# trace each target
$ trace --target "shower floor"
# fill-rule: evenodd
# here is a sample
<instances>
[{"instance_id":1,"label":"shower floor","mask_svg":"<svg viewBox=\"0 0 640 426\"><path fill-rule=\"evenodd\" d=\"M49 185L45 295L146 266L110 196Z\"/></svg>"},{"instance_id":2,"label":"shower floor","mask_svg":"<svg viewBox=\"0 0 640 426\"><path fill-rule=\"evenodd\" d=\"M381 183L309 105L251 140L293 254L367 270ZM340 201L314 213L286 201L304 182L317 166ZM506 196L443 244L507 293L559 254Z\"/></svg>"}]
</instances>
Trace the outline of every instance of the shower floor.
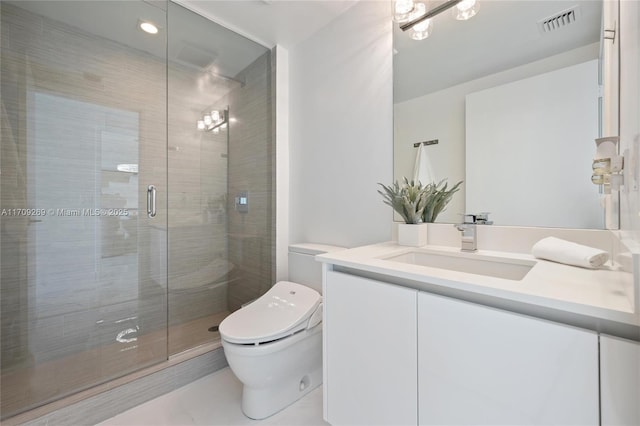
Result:
<instances>
[{"instance_id":1,"label":"shower floor","mask_svg":"<svg viewBox=\"0 0 640 426\"><path fill-rule=\"evenodd\" d=\"M0 398L3 417L16 414L54 400L91 387L95 384L114 379L167 359L167 352L171 356L207 343L212 343L220 340L219 333L207 331L211 327L217 325L230 313L226 311L204 317L182 324L169 327L167 343L167 330L159 330L142 335L134 342L116 342L96 348L82 351L57 359L2 373L0 378L1 388Z\"/></svg>"},{"instance_id":2,"label":"shower floor","mask_svg":"<svg viewBox=\"0 0 640 426\"><path fill-rule=\"evenodd\" d=\"M208 330L213 326L218 326L224 318L230 314L227 310L219 313L201 318L182 324L169 327L169 355L174 355L203 344L221 340L218 332L212 332Z\"/></svg>"}]
</instances>

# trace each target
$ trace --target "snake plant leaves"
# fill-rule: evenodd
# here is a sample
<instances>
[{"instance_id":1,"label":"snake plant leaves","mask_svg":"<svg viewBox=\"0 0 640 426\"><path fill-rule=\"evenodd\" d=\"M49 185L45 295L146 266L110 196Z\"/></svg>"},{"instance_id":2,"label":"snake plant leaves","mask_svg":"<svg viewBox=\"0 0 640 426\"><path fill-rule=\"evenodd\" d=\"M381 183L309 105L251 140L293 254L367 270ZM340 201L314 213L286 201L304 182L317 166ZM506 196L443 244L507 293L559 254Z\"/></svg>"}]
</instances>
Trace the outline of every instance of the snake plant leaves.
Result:
<instances>
[{"instance_id":1,"label":"snake plant leaves","mask_svg":"<svg viewBox=\"0 0 640 426\"><path fill-rule=\"evenodd\" d=\"M425 222L434 222L439 214L442 212L451 200L453 196L460 188L463 181L460 181L454 185L451 189L447 190L448 185L445 178L437 184L433 183L427 185L425 188L427 203L423 212L422 220Z\"/></svg>"},{"instance_id":2,"label":"snake plant leaves","mask_svg":"<svg viewBox=\"0 0 640 426\"><path fill-rule=\"evenodd\" d=\"M383 197L383 202L392 207L395 211L401 215L407 224L415 224L421 222L424 211L427 204L425 189L420 182L410 181L404 176L402 185L396 181L393 185L388 186L378 183L384 191L377 190Z\"/></svg>"},{"instance_id":3,"label":"snake plant leaves","mask_svg":"<svg viewBox=\"0 0 640 426\"><path fill-rule=\"evenodd\" d=\"M419 182L409 181L405 176L401 185L398 181L389 186L378 183L384 191L378 190L378 193L383 196L383 202L391 207L398 213L399 213L407 224L414 224L422 222L434 222L438 215L443 211L454 195L460 188L463 181L458 182L449 190L445 179L437 183L430 183L424 186Z\"/></svg>"}]
</instances>

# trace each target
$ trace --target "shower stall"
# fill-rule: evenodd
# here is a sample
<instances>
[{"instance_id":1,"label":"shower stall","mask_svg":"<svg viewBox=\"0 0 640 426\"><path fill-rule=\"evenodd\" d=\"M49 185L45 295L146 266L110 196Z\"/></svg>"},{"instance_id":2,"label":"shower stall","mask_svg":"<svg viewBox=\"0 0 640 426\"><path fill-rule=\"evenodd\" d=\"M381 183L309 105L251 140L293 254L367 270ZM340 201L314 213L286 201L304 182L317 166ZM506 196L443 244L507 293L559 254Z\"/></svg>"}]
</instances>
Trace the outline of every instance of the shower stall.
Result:
<instances>
[{"instance_id":1,"label":"shower stall","mask_svg":"<svg viewBox=\"0 0 640 426\"><path fill-rule=\"evenodd\" d=\"M0 277L0 418L5 419L169 359L172 355L219 342L217 326L226 315L265 292L274 280L274 130L273 61L271 51L172 2L171 1L1 1ZM155 24L155 35L141 30L140 23Z\"/></svg>"}]
</instances>

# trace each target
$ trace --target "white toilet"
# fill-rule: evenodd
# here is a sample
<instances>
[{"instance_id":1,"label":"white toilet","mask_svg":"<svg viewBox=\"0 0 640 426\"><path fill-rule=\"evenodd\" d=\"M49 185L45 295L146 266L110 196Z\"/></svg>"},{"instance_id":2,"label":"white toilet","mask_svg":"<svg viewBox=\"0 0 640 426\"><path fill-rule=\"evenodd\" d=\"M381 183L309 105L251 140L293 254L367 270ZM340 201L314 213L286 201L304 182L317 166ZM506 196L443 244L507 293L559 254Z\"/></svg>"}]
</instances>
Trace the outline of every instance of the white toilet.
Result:
<instances>
[{"instance_id":1,"label":"white toilet","mask_svg":"<svg viewBox=\"0 0 640 426\"><path fill-rule=\"evenodd\" d=\"M219 326L224 351L231 370L243 384L242 409L246 416L253 419L263 419L281 410L309 392L322 383L322 304L321 289L322 283L321 264L313 259L315 255L345 249L340 247L314 244L299 244L289 246L289 278L293 281L280 281L261 297L225 318Z\"/></svg>"}]
</instances>

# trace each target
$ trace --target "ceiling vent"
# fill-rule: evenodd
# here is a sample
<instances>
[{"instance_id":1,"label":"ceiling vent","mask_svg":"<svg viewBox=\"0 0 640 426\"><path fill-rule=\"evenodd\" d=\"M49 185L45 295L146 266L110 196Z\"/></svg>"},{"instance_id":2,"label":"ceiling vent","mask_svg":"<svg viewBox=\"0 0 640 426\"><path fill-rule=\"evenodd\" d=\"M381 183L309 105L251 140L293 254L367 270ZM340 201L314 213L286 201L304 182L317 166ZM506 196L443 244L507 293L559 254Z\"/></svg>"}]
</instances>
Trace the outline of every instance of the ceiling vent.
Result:
<instances>
[{"instance_id":1,"label":"ceiling vent","mask_svg":"<svg viewBox=\"0 0 640 426\"><path fill-rule=\"evenodd\" d=\"M576 6L548 17L538 22L538 27L542 33L548 33L568 26L576 22L580 15L580 10L577 5Z\"/></svg>"}]
</instances>

